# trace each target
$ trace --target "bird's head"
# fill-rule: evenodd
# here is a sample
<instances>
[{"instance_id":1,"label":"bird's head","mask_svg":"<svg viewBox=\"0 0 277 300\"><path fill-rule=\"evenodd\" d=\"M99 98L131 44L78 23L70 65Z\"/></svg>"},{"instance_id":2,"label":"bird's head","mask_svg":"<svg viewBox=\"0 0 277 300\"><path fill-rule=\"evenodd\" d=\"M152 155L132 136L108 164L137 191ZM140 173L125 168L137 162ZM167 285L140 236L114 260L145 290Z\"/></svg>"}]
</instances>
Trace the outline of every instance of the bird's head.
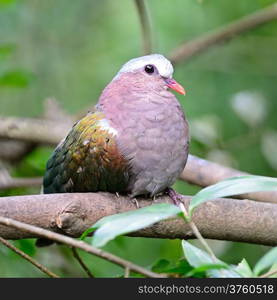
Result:
<instances>
[{"instance_id":1,"label":"bird's head","mask_svg":"<svg viewBox=\"0 0 277 300\"><path fill-rule=\"evenodd\" d=\"M144 56L132 59L125 63L119 71L113 80L116 80L123 77L127 78L134 77L133 82L135 85L140 83L146 84L150 86L160 87L161 89L165 89L169 88L174 90L180 94L185 95L185 91L183 87L172 78L174 69L171 62L162 55L158 54L152 54L150 55Z\"/></svg>"}]
</instances>

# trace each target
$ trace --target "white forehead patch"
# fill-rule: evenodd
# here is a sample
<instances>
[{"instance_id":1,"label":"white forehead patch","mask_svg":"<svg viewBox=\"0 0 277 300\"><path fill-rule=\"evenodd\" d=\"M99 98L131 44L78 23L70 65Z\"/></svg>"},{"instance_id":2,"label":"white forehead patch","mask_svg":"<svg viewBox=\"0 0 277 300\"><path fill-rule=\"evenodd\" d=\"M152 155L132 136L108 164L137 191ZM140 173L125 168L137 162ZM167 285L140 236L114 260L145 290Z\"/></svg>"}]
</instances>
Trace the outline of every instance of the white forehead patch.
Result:
<instances>
[{"instance_id":1,"label":"white forehead patch","mask_svg":"<svg viewBox=\"0 0 277 300\"><path fill-rule=\"evenodd\" d=\"M153 55L149 55L136 58L130 60L122 66L122 67L119 71L116 77L121 73L130 72L134 71L143 67L149 64L154 65L157 69L160 75L167 78L172 78L173 72L174 70L172 65L171 62L162 55L158 54L151 54Z\"/></svg>"}]
</instances>

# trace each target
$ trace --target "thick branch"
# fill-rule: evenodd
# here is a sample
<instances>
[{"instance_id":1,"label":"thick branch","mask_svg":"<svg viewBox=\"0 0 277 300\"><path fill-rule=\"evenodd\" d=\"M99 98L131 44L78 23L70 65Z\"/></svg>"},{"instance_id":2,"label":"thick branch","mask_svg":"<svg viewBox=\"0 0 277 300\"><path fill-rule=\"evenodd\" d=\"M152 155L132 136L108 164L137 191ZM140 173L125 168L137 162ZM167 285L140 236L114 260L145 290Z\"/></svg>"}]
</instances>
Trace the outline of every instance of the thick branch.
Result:
<instances>
[{"instance_id":1,"label":"thick branch","mask_svg":"<svg viewBox=\"0 0 277 300\"><path fill-rule=\"evenodd\" d=\"M175 64L179 63L183 61L189 60L192 56L197 55L206 50L210 47L230 40L240 34L250 30L268 22L272 21L277 19L277 4L273 4L273 5L254 13L244 17L217 30L199 37L193 40L186 42L173 51L170 56L170 60Z\"/></svg>"},{"instance_id":2,"label":"thick branch","mask_svg":"<svg viewBox=\"0 0 277 300\"><path fill-rule=\"evenodd\" d=\"M7 138L0 138L0 159L7 162L11 163L15 163L19 161L34 149L37 146L33 143L16 140L12 140Z\"/></svg>"},{"instance_id":3,"label":"thick branch","mask_svg":"<svg viewBox=\"0 0 277 300\"><path fill-rule=\"evenodd\" d=\"M11 163L17 163L33 150L37 145L29 140L25 142L24 140L13 140L6 138L0 138L0 160ZM47 120L58 121L62 124L66 123L67 124L71 123L76 120L77 120L77 116L71 116L65 112L59 104L56 99L48 98L43 102L44 108L44 112L42 118ZM33 127L30 128L33 129Z\"/></svg>"},{"instance_id":4,"label":"thick branch","mask_svg":"<svg viewBox=\"0 0 277 300\"><path fill-rule=\"evenodd\" d=\"M131 202L128 197L118 197L114 195L106 193L77 193L75 194L57 194L5 197L0 198L0 216L14 219L26 223L75 237L80 236L82 232L104 216L131 210L136 208L135 204ZM275 246L277 245L277 205L268 203L261 203L248 200L222 199L217 199L201 205L195 212L193 219L203 237L213 239L246 242ZM134 236L161 238L180 239L194 238L193 234L189 226L180 218L176 218L161 222L132 234ZM0 228L0 236L7 239L31 238L37 236L24 231L1 225ZM147 199L141 199L139 202L141 207L154 203ZM166 196L158 197L157 202L166 202L171 203L171 199ZM185 196L185 204L187 207L191 197Z\"/></svg>"},{"instance_id":5,"label":"thick branch","mask_svg":"<svg viewBox=\"0 0 277 300\"><path fill-rule=\"evenodd\" d=\"M204 187L214 184L222 180L232 177L236 176L249 175L249 173L243 172L227 167L221 165L204 159L202 159L193 155L189 155L189 159L188 160L185 168L180 177L184 181ZM277 203L277 192L260 192L250 193L242 195L237 195L236 197L244 199L251 199L257 201Z\"/></svg>"},{"instance_id":6,"label":"thick branch","mask_svg":"<svg viewBox=\"0 0 277 300\"><path fill-rule=\"evenodd\" d=\"M39 143L56 145L61 139L72 125L72 123L68 122L52 121L40 119L35 119L6 117L0 117L0 137L2 137L21 140L21 141L25 141Z\"/></svg>"},{"instance_id":7,"label":"thick branch","mask_svg":"<svg viewBox=\"0 0 277 300\"><path fill-rule=\"evenodd\" d=\"M37 187L42 185L42 179L41 177L27 178L18 178L14 177L14 178L9 176L5 178L2 177L4 176L0 176L0 190L3 190L16 188L33 187Z\"/></svg>"}]
</instances>

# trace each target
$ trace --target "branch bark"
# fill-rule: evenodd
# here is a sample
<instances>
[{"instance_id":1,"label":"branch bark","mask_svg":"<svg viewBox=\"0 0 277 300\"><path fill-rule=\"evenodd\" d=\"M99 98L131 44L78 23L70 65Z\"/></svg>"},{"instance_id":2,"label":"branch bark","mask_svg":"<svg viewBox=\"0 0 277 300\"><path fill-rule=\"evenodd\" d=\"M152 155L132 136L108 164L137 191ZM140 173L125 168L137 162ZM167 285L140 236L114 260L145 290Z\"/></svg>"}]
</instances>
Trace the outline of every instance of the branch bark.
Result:
<instances>
[{"instance_id":1,"label":"branch bark","mask_svg":"<svg viewBox=\"0 0 277 300\"><path fill-rule=\"evenodd\" d=\"M176 48L169 56L170 60L174 64L180 63L182 61L186 61L190 59L194 56L199 54L206 50L212 46L228 41L234 38L239 34L246 32L268 22L272 21L277 19L277 3L244 17L236 21L222 27L213 32L206 34L195 39L190 41L188 41Z\"/></svg>"},{"instance_id":2,"label":"branch bark","mask_svg":"<svg viewBox=\"0 0 277 300\"><path fill-rule=\"evenodd\" d=\"M36 143L28 141L10 139L6 137L0 139L0 160L13 164L18 162L34 149L37 145ZM62 125L63 123L70 124L75 121L81 118L84 113L77 116L72 116L65 112L56 99L52 98L47 98L43 103L44 108L43 112L42 119L52 121L60 121ZM33 129L33 127L30 128Z\"/></svg>"},{"instance_id":3,"label":"branch bark","mask_svg":"<svg viewBox=\"0 0 277 300\"><path fill-rule=\"evenodd\" d=\"M184 181L204 187L214 184L220 181L228 178L237 176L250 175L249 173L239 171L235 169L227 167L221 165L198 157L190 154L185 168L180 177ZM257 201L275 203L277 204L277 192L271 191L273 192L257 192L240 195L235 196L242 199L249 199Z\"/></svg>"},{"instance_id":4,"label":"branch bark","mask_svg":"<svg viewBox=\"0 0 277 300\"><path fill-rule=\"evenodd\" d=\"M0 117L0 137L2 137L24 141L45 144L56 145L65 135L72 125L72 122L65 122L49 120L30 118L3 117L2 117Z\"/></svg>"},{"instance_id":5,"label":"branch bark","mask_svg":"<svg viewBox=\"0 0 277 300\"><path fill-rule=\"evenodd\" d=\"M74 237L78 237L88 228L98 220L105 216L130 210L136 209L135 204L127 197L118 197L115 195L107 193L71 193L69 194L57 194L5 197L0 198L0 216L20 221L29 224ZM196 209L193 217L193 221L201 233L205 238L222 240L246 242L273 246L277 246L277 205L268 203L261 203L248 200L225 199L221 198L203 204ZM166 238L173 239L178 238L183 239L194 238L192 231L189 225L184 223L183 219L179 218L175 218L160 222L130 235L135 236L158 238ZM21 230L15 229L11 227L0 225L0 236L6 239L16 239L37 237L37 235ZM151 205L153 202L148 199L139 199L140 207ZM170 198L166 196L157 197L157 202L163 202L172 203ZM187 208L191 197L184 195L184 203Z\"/></svg>"},{"instance_id":6,"label":"branch bark","mask_svg":"<svg viewBox=\"0 0 277 300\"><path fill-rule=\"evenodd\" d=\"M0 138L0 160L8 162L13 164L18 162L35 148L37 146L33 143L27 142L5 138Z\"/></svg>"},{"instance_id":7,"label":"branch bark","mask_svg":"<svg viewBox=\"0 0 277 300\"><path fill-rule=\"evenodd\" d=\"M32 187L38 187L42 185L42 179L41 177L27 178L15 178L8 176L4 178L3 178L0 173L0 190L4 190L16 188Z\"/></svg>"}]
</instances>

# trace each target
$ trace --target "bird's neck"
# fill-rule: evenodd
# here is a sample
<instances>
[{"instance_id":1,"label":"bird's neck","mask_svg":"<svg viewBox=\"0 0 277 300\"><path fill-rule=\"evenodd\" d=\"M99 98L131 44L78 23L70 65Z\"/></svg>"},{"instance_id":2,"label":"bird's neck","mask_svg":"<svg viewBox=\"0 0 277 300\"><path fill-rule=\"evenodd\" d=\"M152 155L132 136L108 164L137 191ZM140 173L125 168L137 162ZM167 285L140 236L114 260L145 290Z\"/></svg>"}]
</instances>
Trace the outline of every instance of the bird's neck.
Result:
<instances>
[{"instance_id":1,"label":"bird's neck","mask_svg":"<svg viewBox=\"0 0 277 300\"><path fill-rule=\"evenodd\" d=\"M115 128L122 128L128 121L131 117L139 121L143 118L146 112L155 111L157 114L167 108L169 103L173 102L179 105L174 95L171 93L163 89L160 84L157 84L143 80L135 74L123 74L111 81L103 91L99 99L97 107L103 112L108 120L111 121Z\"/></svg>"}]
</instances>

